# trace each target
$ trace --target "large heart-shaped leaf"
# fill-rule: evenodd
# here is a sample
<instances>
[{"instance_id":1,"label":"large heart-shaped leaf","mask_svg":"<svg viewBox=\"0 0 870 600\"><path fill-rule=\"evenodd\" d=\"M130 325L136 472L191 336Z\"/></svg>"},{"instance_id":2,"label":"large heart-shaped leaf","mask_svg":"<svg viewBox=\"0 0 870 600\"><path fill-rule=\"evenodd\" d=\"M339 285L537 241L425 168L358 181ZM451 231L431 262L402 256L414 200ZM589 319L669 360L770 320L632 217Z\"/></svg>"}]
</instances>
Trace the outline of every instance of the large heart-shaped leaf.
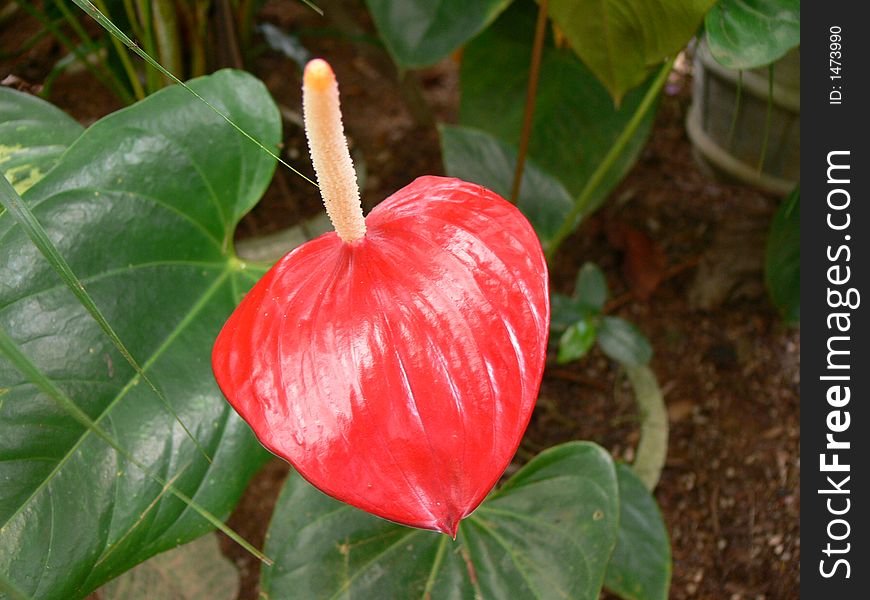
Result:
<instances>
[{"instance_id":1,"label":"large heart-shaped leaf","mask_svg":"<svg viewBox=\"0 0 870 600\"><path fill-rule=\"evenodd\" d=\"M267 537L266 553L276 561L274 566L263 570L260 590L269 598L458 598L514 599L519 598L592 600L598 597L610 553L615 545L619 508L616 474L611 457L592 443L573 442L545 450L522 469L460 525L457 541L431 532L403 527L374 517L321 494L293 473L280 496Z\"/></svg>"},{"instance_id":2,"label":"large heart-shaped leaf","mask_svg":"<svg viewBox=\"0 0 870 600\"><path fill-rule=\"evenodd\" d=\"M451 53L486 27L509 5L512 0L476 0L470 3L463 0L366 0L372 17L385 44L396 62L403 67L420 67L433 64Z\"/></svg>"},{"instance_id":3,"label":"large heart-shaped leaf","mask_svg":"<svg viewBox=\"0 0 870 600\"><path fill-rule=\"evenodd\" d=\"M748 69L766 65L780 58L800 43L800 0L720 0L709 12L705 19L705 28L708 45L713 56L723 66L734 69Z\"/></svg>"},{"instance_id":4,"label":"large heart-shaped leaf","mask_svg":"<svg viewBox=\"0 0 870 600\"><path fill-rule=\"evenodd\" d=\"M70 144L82 133L83 127L73 119L54 106L36 97L4 87L0 87L0 171L13 185L17 193L22 194L44 176Z\"/></svg>"},{"instance_id":5,"label":"large heart-shaped leaf","mask_svg":"<svg viewBox=\"0 0 870 600\"><path fill-rule=\"evenodd\" d=\"M607 568L605 587L627 600L667 600L671 574L671 553L668 535L660 512L654 499L631 467L619 463L617 470L620 499L620 519L617 543Z\"/></svg>"},{"instance_id":6,"label":"large heart-shaped leaf","mask_svg":"<svg viewBox=\"0 0 870 600\"><path fill-rule=\"evenodd\" d=\"M216 332L255 277L232 253L232 232L240 217L258 200L273 172L275 161L185 90L173 86L94 124L73 144L50 173L26 193L23 198L119 336L214 462L209 463L153 391L138 377L8 214L0 215L0 325L37 367L140 461L217 516L228 514L253 472L266 456L248 429L223 400L211 373L209 355ZM0 359L0 482L0 572L9 573L24 592L40 598L77 598L151 555L192 539L210 528L204 519L54 405L5 361ZM279 113L264 86L246 73L226 71L190 82L192 87L268 147L276 146L280 135Z\"/></svg>"},{"instance_id":7,"label":"large heart-shaped leaf","mask_svg":"<svg viewBox=\"0 0 870 600\"><path fill-rule=\"evenodd\" d=\"M608 93L572 51L547 45L543 53L529 154L534 164L557 179L574 199L580 196L598 167L602 165L610 149L628 126L650 84L629 93L618 110ZM462 94L459 123L487 132L512 147L518 147L522 127L535 15L529 6L510 7L489 29L466 47L461 72ZM603 177L584 201L583 215L597 208L634 162L647 137L654 113L651 109L633 133L624 149L607 169Z\"/></svg>"},{"instance_id":8,"label":"large heart-shaped leaf","mask_svg":"<svg viewBox=\"0 0 870 600\"><path fill-rule=\"evenodd\" d=\"M549 13L577 53L618 102L628 90L640 84L648 74L648 69L680 51L692 37L714 0L676 0L660 1L640 0L550 0Z\"/></svg>"}]
</instances>

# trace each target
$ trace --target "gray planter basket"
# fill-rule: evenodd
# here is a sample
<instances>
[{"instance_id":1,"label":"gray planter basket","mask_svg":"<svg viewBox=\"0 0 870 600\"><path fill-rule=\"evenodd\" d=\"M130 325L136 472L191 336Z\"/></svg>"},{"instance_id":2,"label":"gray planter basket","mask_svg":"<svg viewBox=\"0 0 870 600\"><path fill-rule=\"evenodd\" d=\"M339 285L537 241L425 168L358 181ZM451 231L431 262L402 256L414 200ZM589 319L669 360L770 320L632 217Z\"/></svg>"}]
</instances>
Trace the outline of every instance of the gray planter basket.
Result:
<instances>
[{"instance_id":1,"label":"gray planter basket","mask_svg":"<svg viewBox=\"0 0 870 600\"><path fill-rule=\"evenodd\" d=\"M763 68L742 72L742 83L740 73L718 65L705 44L702 40L695 55L693 101L687 119L687 131L698 160L721 178L754 186L773 194L787 195L799 181L800 157L800 65L799 48L793 50L774 64L773 94L770 98L769 69ZM769 129L767 123L769 106L771 111ZM764 140L767 128L766 151Z\"/></svg>"}]
</instances>

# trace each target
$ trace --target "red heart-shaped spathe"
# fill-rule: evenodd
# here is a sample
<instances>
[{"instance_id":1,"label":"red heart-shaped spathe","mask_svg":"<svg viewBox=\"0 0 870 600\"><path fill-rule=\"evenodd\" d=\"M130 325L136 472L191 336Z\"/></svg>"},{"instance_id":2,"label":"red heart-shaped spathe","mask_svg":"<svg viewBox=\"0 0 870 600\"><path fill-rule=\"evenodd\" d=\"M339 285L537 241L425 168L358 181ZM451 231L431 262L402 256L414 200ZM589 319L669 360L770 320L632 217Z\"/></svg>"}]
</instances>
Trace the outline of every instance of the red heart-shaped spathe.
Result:
<instances>
[{"instance_id":1,"label":"red heart-shaped spathe","mask_svg":"<svg viewBox=\"0 0 870 600\"><path fill-rule=\"evenodd\" d=\"M544 367L549 318L547 268L540 244L531 226L515 207L483 187L452 178L421 177L379 204L366 219L366 237L346 244L333 231L301 246L282 258L249 292L220 333L213 350L213 368L222 391L268 449L289 461L308 481L331 496L398 523L455 534L459 521L473 511L499 479L515 452L532 413Z\"/></svg>"}]
</instances>

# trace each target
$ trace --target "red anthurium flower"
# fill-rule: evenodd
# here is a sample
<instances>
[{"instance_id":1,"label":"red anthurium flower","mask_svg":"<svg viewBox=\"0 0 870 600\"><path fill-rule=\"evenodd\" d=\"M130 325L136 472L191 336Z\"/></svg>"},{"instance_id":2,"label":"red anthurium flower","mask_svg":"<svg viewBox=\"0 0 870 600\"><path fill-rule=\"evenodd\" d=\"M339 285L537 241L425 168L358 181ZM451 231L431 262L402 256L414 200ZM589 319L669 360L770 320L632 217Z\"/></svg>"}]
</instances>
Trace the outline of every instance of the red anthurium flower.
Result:
<instances>
[{"instance_id":1,"label":"red anthurium flower","mask_svg":"<svg viewBox=\"0 0 870 600\"><path fill-rule=\"evenodd\" d=\"M306 67L304 93L306 125L313 161L328 212L336 229L287 253L253 288L221 330L213 351L213 368L222 391L268 449L291 463L304 478L329 495L377 515L402 524L456 534L460 520L472 512L496 483L516 451L533 409L543 371L549 323L547 268L538 239L528 222L515 207L482 186L444 177L421 177L383 201L364 219L340 120L337 85L329 64L317 59Z\"/></svg>"}]
</instances>

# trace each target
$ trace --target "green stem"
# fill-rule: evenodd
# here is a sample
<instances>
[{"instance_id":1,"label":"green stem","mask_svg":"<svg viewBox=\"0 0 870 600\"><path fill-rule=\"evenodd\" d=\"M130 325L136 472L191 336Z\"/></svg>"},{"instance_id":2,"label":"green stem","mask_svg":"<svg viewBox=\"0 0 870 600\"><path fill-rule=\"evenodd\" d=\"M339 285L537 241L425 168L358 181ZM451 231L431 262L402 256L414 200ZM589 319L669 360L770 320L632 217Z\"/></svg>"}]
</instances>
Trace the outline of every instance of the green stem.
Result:
<instances>
[{"instance_id":1,"label":"green stem","mask_svg":"<svg viewBox=\"0 0 870 600\"><path fill-rule=\"evenodd\" d=\"M215 8L218 34L217 39L219 44L222 44L226 59L233 68L242 69L244 65L237 37L233 12L228 0L216 0L217 4Z\"/></svg>"},{"instance_id":2,"label":"green stem","mask_svg":"<svg viewBox=\"0 0 870 600\"><path fill-rule=\"evenodd\" d=\"M762 173L767 151L772 120L774 88L774 66L772 62L769 66L768 87L768 98L764 132L763 137L761 150L757 167L758 174Z\"/></svg>"},{"instance_id":3,"label":"green stem","mask_svg":"<svg viewBox=\"0 0 870 600\"><path fill-rule=\"evenodd\" d=\"M63 16L65 21L68 23L74 32L85 45L89 48L94 48L95 46L93 41L81 25L77 18L73 15L63 0L54 0L54 3Z\"/></svg>"},{"instance_id":4,"label":"green stem","mask_svg":"<svg viewBox=\"0 0 870 600\"><path fill-rule=\"evenodd\" d=\"M531 134L539 74L547 23L548 0L540 0L533 45L529 79L525 105L522 129L511 193L511 201L516 204L519 197L525 161Z\"/></svg>"},{"instance_id":5,"label":"green stem","mask_svg":"<svg viewBox=\"0 0 870 600\"><path fill-rule=\"evenodd\" d=\"M740 111L742 99L743 77L743 70L739 70L737 73L737 82L735 104L733 109L732 116L727 139L727 145L729 149L733 150L733 142Z\"/></svg>"},{"instance_id":6,"label":"green stem","mask_svg":"<svg viewBox=\"0 0 870 600\"><path fill-rule=\"evenodd\" d=\"M145 35L138 17L136 10L133 5L132 0L123 0L123 4L128 21L130 22L131 30L134 36L139 39L144 39Z\"/></svg>"},{"instance_id":7,"label":"green stem","mask_svg":"<svg viewBox=\"0 0 870 600\"><path fill-rule=\"evenodd\" d=\"M548 260L552 258L561 244L576 228L578 218L585 214L594 192L614 165L631 140L647 114L655 103L665 83L675 60L671 59L663 64L653 83L649 88L628 123L587 182L580 194L575 201L573 207L554 236L547 251Z\"/></svg>"},{"instance_id":8,"label":"green stem","mask_svg":"<svg viewBox=\"0 0 870 600\"><path fill-rule=\"evenodd\" d=\"M324 16L324 11L311 0L301 0L303 4L307 6L319 15Z\"/></svg>"},{"instance_id":9,"label":"green stem","mask_svg":"<svg viewBox=\"0 0 870 600\"><path fill-rule=\"evenodd\" d=\"M442 535L436 553L430 572L423 591L422 598L431 598L431 593L437 578L437 576L445 555L448 539L448 535Z\"/></svg>"},{"instance_id":10,"label":"green stem","mask_svg":"<svg viewBox=\"0 0 870 600\"><path fill-rule=\"evenodd\" d=\"M18 5L32 17L40 21L45 28L69 53L73 55L94 78L114 93L124 102L129 104L135 100L114 76L108 76L95 67L88 58L88 54L83 52L80 47L64 34L54 21L50 20L41 12L26 2L19 2Z\"/></svg>"},{"instance_id":11,"label":"green stem","mask_svg":"<svg viewBox=\"0 0 870 600\"><path fill-rule=\"evenodd\" d=\"M111 41L114 46L131 85L134 95L138 99L143 99L146 95L138 78L138 76L122 44L112 35ZM93 0L101 12L108 14L105 4L102 0Z\"/></svg>"},{"instance_id":12,"label":"green stem","mask_svg":"<svg viewBox=\"0 0 870 600\"><path fill-rule=\"evenodd\" d=\"M240 0L237 11L238 19L238 28L239 40L241 47L247 50L250 46L256 9L256 3L252 0Z\"/></svg>"},{"instance_id":13,"label":"green stem","mask_svg":"<svg viewBox=\"0 0 870 600\"><path fill-rule=\"evenodd\" d=\"M179 32L174 5L171 0L153 0L152 9L153 19L152 23L154 31L158 57L167 69L183 78L183 72L179 39ZM165 84L171 84L170 80L166 77Z\"/></svg>"},{"instance_id":14,"label":"green stem","mask_svg":"<svg viewBox=\"0 0 870 600\"><path fill-rule=\"evenodd\" d=\"M192 32L191 39L191 74L193 77L205 75L208 69L207 55L208 35L208 14L210 6L210 0L201 0L195 3L194 8L191 12L192 17L190 31Z\"/></svg>"},{"instance_id":15,"label":"green stem","mask_svg":"<svg viewBox=\"0 0 870 600\"><path fill-rule=\"evenodd\" d=\"M153 56L157 54L154 37L154 30L150 0L136 0L136 11L138 14L138 19L141 24L142 30L141 40L146 52ZM145 69L146 88L151 94L162 87L162 80L158 71L150 66L146 64Z\"/></svg>"}]
</instances>

